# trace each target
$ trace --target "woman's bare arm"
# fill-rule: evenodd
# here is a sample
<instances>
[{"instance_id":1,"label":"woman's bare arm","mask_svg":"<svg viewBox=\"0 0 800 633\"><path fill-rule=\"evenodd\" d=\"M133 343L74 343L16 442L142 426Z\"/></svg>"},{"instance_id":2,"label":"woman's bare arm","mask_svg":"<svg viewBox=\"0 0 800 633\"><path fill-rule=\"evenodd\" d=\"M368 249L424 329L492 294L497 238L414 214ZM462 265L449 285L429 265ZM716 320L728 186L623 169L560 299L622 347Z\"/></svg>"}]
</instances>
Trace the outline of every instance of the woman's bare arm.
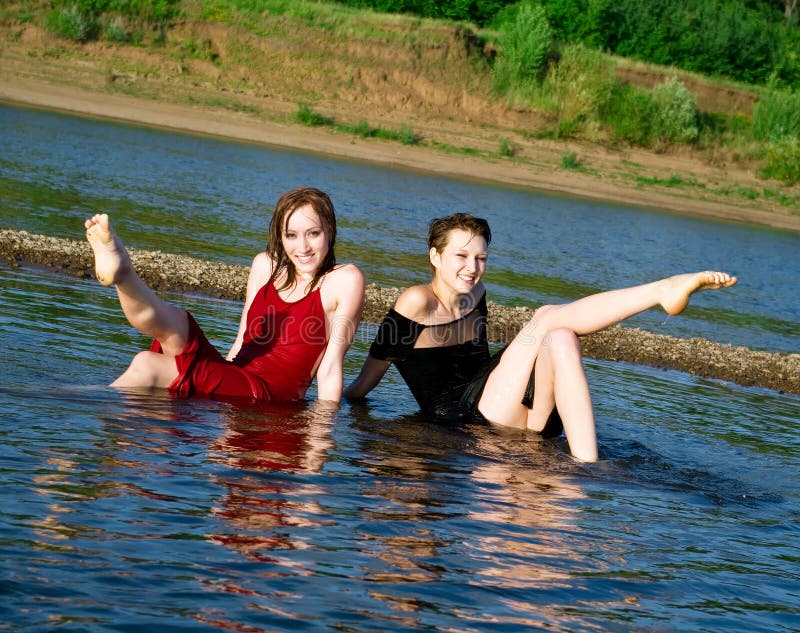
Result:
<instances>
[{"instance_id":1,"label":"woman's bare arm","mask_svg":"<svg viewBox=\"0 0 800 633\"><path fill-rule=\"evenodd\" d=\"M266 283L272 273L273 267L273 263L271 258L267 256L266 251L256 255L253 260L250 270L247 285L245 302L240 319L239 329L235 340L226 358L230 361L234 359L238 353L242 345L247 326L247 314L256 294Z\"/></svg>"},{"instance_id":2,"label":"woman's bare arm","mask_svg":"<svg viewBox=\"0 0 800 633\"><path fill-rule=\"evenodd\" d=\"M354 264L349 264L339 269L326 282L332 289L336 298L336 307L331 320L329 338L325 352L316 373L319 400L337 402L341 400L343 388L343 364L345 353L353 342L361 318L364 302L365 279L363 274Z\"/></svg>"}]
</instances>

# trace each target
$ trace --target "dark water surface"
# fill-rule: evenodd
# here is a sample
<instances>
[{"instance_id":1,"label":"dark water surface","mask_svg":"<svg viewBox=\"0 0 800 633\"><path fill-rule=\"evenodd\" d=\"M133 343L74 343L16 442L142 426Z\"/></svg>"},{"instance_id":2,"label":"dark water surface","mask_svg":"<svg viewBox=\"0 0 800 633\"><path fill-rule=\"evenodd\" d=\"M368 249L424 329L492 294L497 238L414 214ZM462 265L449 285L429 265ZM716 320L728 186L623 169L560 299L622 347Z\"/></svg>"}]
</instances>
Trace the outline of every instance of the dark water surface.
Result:
<instances>
[{"instance_id":1,"label":"dark water surface","mask_svg":"<svg viewBox=\"0 0 800 633\"><path fill-rule=\"evenodd\" d=\"M123 322L114 292L91 281L0 265L0 631L293 630L404 631L797 631L800 612L800 438L800 398L626 364L586 361L597 413L602 461L586 466L568 459L563 446L521 432L474 426L436 426L422 418L393 370L365 405L345 405L333 415L307 405L264 405L113 391L104 387L147 342ZM784 351L798 351L798 237L790 234L480 185L298 154L0 106L0 225L77 239L88 211L108 210L128 244L245 264L261 246L270 207L285 188L306 182L331 191L341 219L340 261L355 260L378 284L404 285L425 279L424 234L427 219L456 210L479 212L490 219L495 235L490 264L490 293L500 303L534 305L695 268L722 267L742 276L742 283L729 293L705 293L686 316L667 319L653 312L637 322L654 331ZM184 294L170 297L192 311L221 350L232 342L240 309L237 303ZM345 369L355 375L375 329L363 326Z\"/></svg>"}]
</instances>

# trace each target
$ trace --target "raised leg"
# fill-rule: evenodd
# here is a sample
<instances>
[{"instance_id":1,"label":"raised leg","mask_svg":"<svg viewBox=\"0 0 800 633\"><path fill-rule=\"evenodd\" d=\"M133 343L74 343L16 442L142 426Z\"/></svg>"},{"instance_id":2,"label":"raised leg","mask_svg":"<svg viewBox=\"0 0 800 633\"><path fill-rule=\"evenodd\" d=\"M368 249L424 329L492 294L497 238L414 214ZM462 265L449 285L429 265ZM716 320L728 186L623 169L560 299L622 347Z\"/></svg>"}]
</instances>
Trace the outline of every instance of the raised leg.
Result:
<instances>
[{"instance_id":1,"label":"raised leg","mask_svg":"<svg viewBox=\"0 0 800 633\"><path fill-rule=\"evenodd\" d=\"M521 403L530 373L549 334L561 328L583 335L598 331L654 306L660 305L668 314L678 314L685 308L691 295L698 290L723 288L734 285L737 279L725 273L707 271L672 277L644 285L591 295L568 304L543 307L536 311L534 318L525 325L505 351L499 364L489 376L478 407L486 418L496 423L523 428L528 426L528 411ZM581 459L596 460L596 443L593 419L591 425L586 422L573 426L575 431L570 439L569 422L576 420L587 420L582 414L564 422L573 455ZM573 377L564 383L569 384L573 381L582 382L574 372ZM558 391L554 385L554 399L558 399ZM593 444L595 456L591 458Z\"/></svg>"},{"instance_id":2,"label":"raised leg","mask_svg":"<svg viewBox=\"0 0 800 633\"><path fill-rule=\"evenodd\" d=\"M87 238L94 252L96 276L102 284L115 286L123 312L131 325L144 334L159 341L165 356L147 352L136 356L129 369L113 385L118 386L160 386L165 379L164 364L161 360L168 360L174 369L173 357L181 353L185 346L189 330L187 313L182 309L165 302L140 278L133 267L127 250L112 229L107 214L98 214L85 221ZM140 381L134 376L152 375L146 380ZM156 363L149 370L147 363ZM177 368L173 373L177 377Z\"/></svg>"},{"instance_id":3,"label":"raised leg","mask_svg":"<svg viewBox=\"0 0 800 633\"><path fill-rule=\"evenodd\" d=\"M661 306L669 315L677 315L685 309L692 294L698 291L733 286L738 280L726 273L706 271L704 272L679 275L643 285L594 294L567 304L554 306L540 316L545 321L532 329L549 331L558 327L564 327L580 335L588 334L599 331L655 306Z\"/></svg>"}]
</instances>

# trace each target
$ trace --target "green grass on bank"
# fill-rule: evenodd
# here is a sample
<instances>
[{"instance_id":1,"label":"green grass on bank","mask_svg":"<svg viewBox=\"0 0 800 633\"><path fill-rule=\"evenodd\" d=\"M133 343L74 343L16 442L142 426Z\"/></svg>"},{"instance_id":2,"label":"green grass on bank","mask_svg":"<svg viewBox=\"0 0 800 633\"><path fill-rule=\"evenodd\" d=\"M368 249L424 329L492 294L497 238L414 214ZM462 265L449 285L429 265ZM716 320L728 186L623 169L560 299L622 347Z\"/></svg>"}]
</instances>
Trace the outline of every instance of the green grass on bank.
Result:
<instances>
[{"instance_id":1,"label":"green grass on bank","mask_svg":"<svg viewBox=\"0 0 800 633\"><path fill-rule=\"evenodd\" d=\"M324 115L312 109L308 104L299 103L291 119L296 123L311 127L323 127L340 133L353 135L362 138L376 138L404 143L410 145L423 145L442 152L472 156L477 156L487 159L512 159L528 162L524 157L518 157L514 146L507 138L501 139L497 151L484 150L465 146L456 146L423 137L412 130L410 126L403 125L394 131L372 126L364 119L353 125L336 121L335 118ZM730 187L709 187L691 176L683 176L677 173L672 173L666 178L651 176L642 176L636 172L643 166L623 160L623 164L627 165L629 173L625 176L633 185L698 191L718 196L740 198L755 202L759 199L772 200L785 207L800 207L800 196L787 194L773 188L765 187L760 191L742 186ZM569 151L562 155L559 165L562 169L585 173L599 174L584 164L575 151Z\"/></svg>"},{"instance_id":2,"label":"green grass on bank","mask_svg":"<svg viewBox=\"0 0 800 633\"><path fill-rule=\"evenodd\" d=\"M368 121L364 119L359 120L355 125L337 121L332 117L326 116L310 108L308 104L300 103L292 116L292 120L296 123L311 127L326 127L340 133L348 134L363 138L373 138L398 142L408 145L424 145L444 152L478 156L486 158L513 158L516 154L517 148L508 138L500 138L497 151L480 150L476 148L461 146L456 146L431 139L425 139L409 125L403 124L394 129L387 129L370 125ZM577 164L569 167L577 167Z\"/></svg>"},{"instance_id":3,"label":"green grass on bank","mask_svg":"<svg viewBox=\"0 0 800 633\"><path fill-rule=\"evenodd\" d=\"M335 129L336 131L365 138L377 138L385 140L397 141L409 145L415 145L421 142L421 137L415 133L409 125L402 125L396 129L389 129L371 126L365 119L360 120L357 124L353 125L341 122L336 122L334 118L323 115L313 110L306 104L300 103L293 115L294 122L311 127L320 127L324 126Z\"/></svg>"}]
</instances>

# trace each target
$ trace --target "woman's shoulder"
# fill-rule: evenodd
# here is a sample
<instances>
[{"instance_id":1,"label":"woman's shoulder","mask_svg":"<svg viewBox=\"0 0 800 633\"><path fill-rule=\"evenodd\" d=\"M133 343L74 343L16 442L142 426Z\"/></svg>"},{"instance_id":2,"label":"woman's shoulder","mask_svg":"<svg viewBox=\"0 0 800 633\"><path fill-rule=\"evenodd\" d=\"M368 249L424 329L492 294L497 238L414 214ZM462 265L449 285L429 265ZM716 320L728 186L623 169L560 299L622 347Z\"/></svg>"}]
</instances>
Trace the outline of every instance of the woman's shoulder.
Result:
<instances>
[{"instance_id":1,"label":"woman's shoulder","mask_svg":"<svg viewBox=\"0 0 800 633\"><path fill-rule=\"evenodd\" d=\"M409 287L402 291L395 302L394 309L398 314L412 320L420 322L426 322L431 312L436 310L437 300L429 284L423 284Z\"/></svg>"},{"instance_id":2,"label":"woman's shoulder","mask_svg":"<svg viewBox=\"0 0 800 633\"><path fill-rule=\"evenodd\" d=\"M322 296L323 302L327 309L334 309L342 305L356 306L363 305L366 282L363 272L354 264L349 263L336 266L326 274L319 288Z\"/></svg>"},{"instance_id":3,"label":"woman's shoulder","mask_svg":"<svg viewBox=\"0 0 800 633\"><path fill-rule=\"evenodd\" d=\"M348 284L354 284L362 286L365 284L365 275L358 266L352 263L338 264L326 274L327 280L337 285Z\"/></svg>"},{"instance_id":4,"label":"woman's shoulder","mask_svg":"<svg viewBox=\"0 0 800 633\"><path fill-rule=\"evenodd\" d=\"M266 283L271 276L274 269L274 259L265 252L260 252L253 257L250 269L250 283L260 286Z\"/></svg>"},{"instance_id":5,"label":"woman's shoulder","mask_svg":"<svg viewBox=\"0 0 800 633\"><path fill-rule=\"evenodd\" d=\"M251 265L251 269L255 269L261 271L266 271L270 275L275 265L275 261L271 255L264 251L261 251L254 256Z\"/></svg>"}]
</instances>

